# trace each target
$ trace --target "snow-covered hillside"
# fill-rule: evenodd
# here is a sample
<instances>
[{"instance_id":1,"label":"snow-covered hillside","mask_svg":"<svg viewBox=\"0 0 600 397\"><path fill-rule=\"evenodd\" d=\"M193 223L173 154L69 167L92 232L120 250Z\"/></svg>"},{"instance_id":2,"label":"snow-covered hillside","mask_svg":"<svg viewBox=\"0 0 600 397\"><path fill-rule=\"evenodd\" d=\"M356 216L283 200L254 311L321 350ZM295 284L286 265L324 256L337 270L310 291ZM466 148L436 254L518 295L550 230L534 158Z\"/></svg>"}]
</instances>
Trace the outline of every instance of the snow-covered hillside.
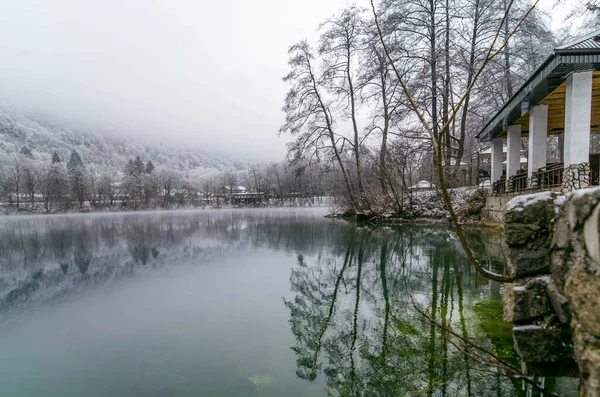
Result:
<instances>
[{"instance_id":1,"label":"snow-covered hillside","mask_svg":"<svg viewBox=\"0 0 600 397\"><path fill-rule=\"evenodd\" d=\"M54 124L33 118L7 108L0 106L0 158L4 155L19 152L24 146L30 149L34 157L39 160L50 160L55 150L62 159L68 159L70 154L73 149L77 150L86 165L87 169L93 172L117 172L122 171L129 159L139 155L144 161L151 161L157 166L164 166L170 170L184 172L191 172L198 174L210 173L216 170L225 171L234 171L246 168L246 163L219 155L190 150L170 148L138 141L103 136L94 132L70 126Z\"/></svg>"}]
</instances>

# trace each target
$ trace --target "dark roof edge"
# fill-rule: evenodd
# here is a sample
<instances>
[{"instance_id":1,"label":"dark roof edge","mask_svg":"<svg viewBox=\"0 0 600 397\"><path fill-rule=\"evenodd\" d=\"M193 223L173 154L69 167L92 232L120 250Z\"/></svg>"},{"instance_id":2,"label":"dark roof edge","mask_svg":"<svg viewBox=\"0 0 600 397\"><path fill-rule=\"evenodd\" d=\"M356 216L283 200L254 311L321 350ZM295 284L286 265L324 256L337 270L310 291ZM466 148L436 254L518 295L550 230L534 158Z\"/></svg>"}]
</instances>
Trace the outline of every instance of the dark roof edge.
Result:
<instances>
[{"instance_id":1,"label":"dark roof edge","mask_svg":"<svg viewBox=\"0 0 600 397\"><path fill-rule=\"evenodd\" d=\"M516 99L516 98L520 97L522 93L539 74L552 62L557 55L553 52L540 66L524 83L515 94L514 93L511 97L500 109L481 130L475 137L479 139L482 133L487 131L490 126L497 121L497 117L503 113ZM522 98L518 100L520 102Z\"/></svg>"},{"instance_id":2,"label":"dark roof edge","mask_svg":"<svg viewBox=\"0 0 600 397\"><path fill-rule=\"evenodd\" d=\"M600 30L597 30L566 44L556 48L542 64L524 83L519 89L500 109L480 131L475 137L481 140L484 133L491 133L498 123L502 121L497 119L507 116L510 112L505 112L509 108L514 110L515 102L519 102L527 96L522 92L529 87L533 90L530 86L538 77L543 74L547 77L548 73L543 72L552 62L556 58L562 55L566 56L575 55L595 55L600 54L600 47L596 48L573 48L573 46L600 35ZM559 65L551 65L552 69Z\"/></svg>"},{"instance_id":3,"label":"dark roof edge","mask_svg":"<svg viewBox=\"0 0 600 397\"><path fill-rule=\"evenodd\" d=\"M600 48L588 49L579 49L573 48L575 49L557 49L553 52L558 55L563 54L573 54L582 55L595 54L599 54L600 52Z\"/></svg>"}]
</instances>

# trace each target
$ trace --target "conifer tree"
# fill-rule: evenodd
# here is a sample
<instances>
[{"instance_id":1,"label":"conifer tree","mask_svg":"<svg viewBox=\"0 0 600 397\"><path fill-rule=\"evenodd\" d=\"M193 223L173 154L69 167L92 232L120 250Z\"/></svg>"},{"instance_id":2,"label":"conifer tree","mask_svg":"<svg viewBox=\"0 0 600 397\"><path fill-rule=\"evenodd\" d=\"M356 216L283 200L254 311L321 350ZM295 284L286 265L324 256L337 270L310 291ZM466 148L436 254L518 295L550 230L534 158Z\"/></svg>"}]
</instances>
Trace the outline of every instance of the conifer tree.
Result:
<instances>
[{"instance_id":1,"label":"conifer tree","mask_svg":"<svg viewBox=\"0 0 600 397\"><path fill-rule=\"evenodd\" d=\"M32 159L33 157L33 155L31 151L28 147L24 146L23 146L20 151L21 154L26 157Z\"/></svg>"},{"instance_id":2,"label":"conifer tree","mask_svg":"<svg viewBox=\"0 0 600 397\"><path fill-rule=\"evenodd\" d=\"M64 166L60 158L55 151L52 158L52 163L49 169L48 174L48 201L53 201L60 202L64 196L68 195L69 186L67 178L66 178Z\"/></svg>"},{"instance_id":3,"label":"conifer tree","mask_svg":"<svg viewBox=\"0 0 600 397\"><path fill-rule=\"evenodd\" d=\"M124 172L125 176L133 176L134 174L134 163L132 159L129 159L128 163L126 164Z\"/></svg>"},{"instance_id":4,"label":"conifer tree","mask_svg":"<svg viewBox=\"0 0 600 397\"><path fill-rule=\"evenodd\" d=\"M135 160L134 161L134 168L135 176L139 177L140 176L145 172L145 167L143 162L140 157L141 156L136 156Z\"/></svg>"},{"instance_id":5,"label":"conifer tree","mask_svg":"<svg viewBox=\"0 0 600 397\"><path fill-rule=\"evenodd\" d=\"M154 172L155 167L151 161L148 161L146 165L146 166L145 170L147 174L152 174L153 170Z\"/></svg>"},{"instance_id":6,"label":"conifer tree","mask_svg":"<svg viewBox=\"0 0 600 397\"><path fill-rule=\"evenodd\" d=\"M85 197L85 167L81 158L77 151L73 150L71 154L70 158L67 164L67 173L69 178L69 182L71 190L71 194L75 197L82 207Z\"/></svg>"}]
</instances>

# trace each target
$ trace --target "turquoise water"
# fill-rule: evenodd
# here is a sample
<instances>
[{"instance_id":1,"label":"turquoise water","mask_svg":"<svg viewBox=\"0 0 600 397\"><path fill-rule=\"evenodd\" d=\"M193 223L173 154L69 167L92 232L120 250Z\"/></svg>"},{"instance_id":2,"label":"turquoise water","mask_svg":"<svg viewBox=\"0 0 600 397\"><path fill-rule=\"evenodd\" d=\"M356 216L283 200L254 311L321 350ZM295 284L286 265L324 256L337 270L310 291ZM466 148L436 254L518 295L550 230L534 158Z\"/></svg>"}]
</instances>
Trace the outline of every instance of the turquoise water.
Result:
<instances>
[{"instance_id":1,"label":"turquoise water","mask_svg":"<svg viewBox=\"0 0 600 397\"><path fill-rule=\"evenodd\" d=\"M459 352L437 329L414 310L413 302L438 322L490 349L502 349L507 360L516 360L501 320L499 285L479 278L466 262L451 232L445 229L414 227L369 229L323 218L325 209L291 210L257 209L32 217L7 217L0 219L0 396L29 397L122 396L147 397L204 396L240 397L247 396L315 397L324 396L502 396L525 395L521 384ZM485 243L478 252L491 266L501 266L494 244ZM550 388L565 388L561 381L551 380Z\"/></svg>"}]
</instances>

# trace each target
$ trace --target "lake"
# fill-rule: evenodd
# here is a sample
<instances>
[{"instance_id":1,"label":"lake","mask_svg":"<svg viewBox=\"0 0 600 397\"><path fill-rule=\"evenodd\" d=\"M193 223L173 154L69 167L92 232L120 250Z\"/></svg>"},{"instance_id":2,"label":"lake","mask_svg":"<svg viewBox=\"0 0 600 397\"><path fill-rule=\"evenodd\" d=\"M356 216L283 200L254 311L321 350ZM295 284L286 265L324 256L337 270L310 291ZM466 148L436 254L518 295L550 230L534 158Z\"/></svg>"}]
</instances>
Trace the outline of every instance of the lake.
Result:
<instances>
[{"instance_id":1,"label":"lake","mask_svg":"<svg viewBox=\"0 0 600 397\"><path fill-rule=\"evenodd\" d=\"M508 362L520 366L512 347L511 326L502 322L500 285L479 277L466 260L452 232L442 227L408 225L396 228L367 228L324 218L327 208L176 211L170 212L12 217L0 217L0 396L21 397L55 396L60 397L102 396L163 397L219 396L223 397L266 396L295 397L358 396L526 396L524 386L483 361L465 356L437 323L490 350ZM471 236L475 249L486 265L502 271L502 250L499 237L478 231ZM575 396L572 379L544 379L547 388Z\"/></svg>"}]
</instances>

